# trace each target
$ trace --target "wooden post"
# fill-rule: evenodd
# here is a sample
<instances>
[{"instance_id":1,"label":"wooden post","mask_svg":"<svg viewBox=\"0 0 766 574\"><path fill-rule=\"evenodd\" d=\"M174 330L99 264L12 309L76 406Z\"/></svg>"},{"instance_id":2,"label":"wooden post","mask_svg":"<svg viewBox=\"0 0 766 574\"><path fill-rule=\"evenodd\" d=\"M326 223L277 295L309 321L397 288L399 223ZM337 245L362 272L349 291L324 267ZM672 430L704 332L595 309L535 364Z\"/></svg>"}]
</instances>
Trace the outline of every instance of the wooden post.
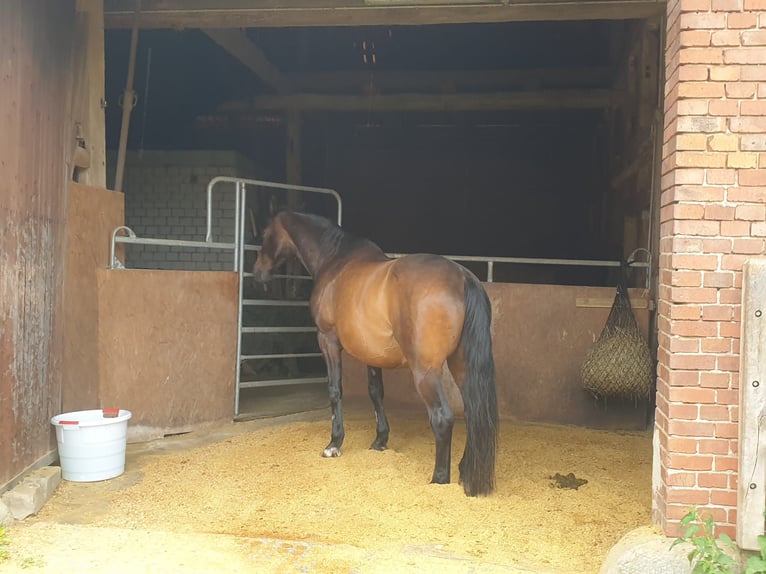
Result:
<instances>
[{"instance_id":1,"label":"wooden post","mask_svg":"<svg viewBox=\"0 0 766 574\"><path fill-rule=\"evenodd\" d=\"M140 14L141 6L141 0L136 0L136 7L132 32L126 86L123 97L123 108L116 171L114 190L121 191L122 187L127 147L127 142L131 112L133 108L133 103L134 95L133 86Z\"/></svg>"},{"instance_id":2,"label":"wooden post","mask_svg":"<svg viewBox=\"0 0 766 574\"><path fill-rule=\"evenodd\" d=\"M301 129L302 127L302 117L300 112L296 110L288 110L286 114L286 180L288 184L301 185L302 181ZM300 193L293 191L288 191L288 208L291 210L297 210L301 209L301 202Z\"/></svg>"},{"instance_id":3,"label":"wooden post","mask_svg":"<svg viewBox=\"0 0 766 574\"><path fill-rule=\"evenodd\" d=\"M737 501L737 542L741 549L759 550L758 535L764 534L764 511L766 507L766 446L764 422L766 415L766 258L759 257L747 260L743 267L741 340L740 347L739 458L738 496Z\"/></svg>"},{"instance_id":4,"label":"wooden post","mask_svg":"<svg viewBox=\"0 0 766 574\"><path fill-rule=\"evenodd\" d=\"M102 0L77 0L76 9L77 17L73 69L73 85L71 105L73 121L76 123L74 138L81 138L73 142L72 162L81 169L77 181L93 187L106 188L104 90L105 80L104 43L104 13Z\"/></svg>"}]
</instances>

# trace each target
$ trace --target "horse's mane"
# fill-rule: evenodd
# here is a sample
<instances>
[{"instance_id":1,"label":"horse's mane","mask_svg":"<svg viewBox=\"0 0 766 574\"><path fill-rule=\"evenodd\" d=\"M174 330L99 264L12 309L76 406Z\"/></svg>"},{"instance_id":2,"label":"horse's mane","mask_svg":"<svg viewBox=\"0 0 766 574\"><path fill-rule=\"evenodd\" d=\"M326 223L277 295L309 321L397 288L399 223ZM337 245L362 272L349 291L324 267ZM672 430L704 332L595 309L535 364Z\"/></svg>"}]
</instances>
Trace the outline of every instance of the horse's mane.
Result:
<instances>
[{"instance_id":1,"label":"horse's mane","mask_svg":"<svg viewBox=\"0 0 766 574\"><path fill-rule=\"evenodd\" d=\"M335 257L341 257L353 251L364 248L373 249L382 252L379 246L367 239L356 235L350 232L345 231L332 221L324 217L309 213L295 213L320 229L319 244L320 251L324 256Z\"/></svg>"}]
</instances>

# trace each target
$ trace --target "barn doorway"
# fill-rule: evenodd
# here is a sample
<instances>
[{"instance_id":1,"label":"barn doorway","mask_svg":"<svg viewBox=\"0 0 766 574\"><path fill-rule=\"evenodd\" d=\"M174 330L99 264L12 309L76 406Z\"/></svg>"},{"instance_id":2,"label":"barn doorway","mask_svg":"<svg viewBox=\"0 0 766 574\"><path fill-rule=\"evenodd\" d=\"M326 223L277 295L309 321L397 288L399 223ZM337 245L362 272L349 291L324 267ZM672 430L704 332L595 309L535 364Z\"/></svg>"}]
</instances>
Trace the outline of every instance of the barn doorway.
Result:
<instances>
[{"instance_id":1,"label":"barn doorway","mask_svg":"<svg viewBox=\"0 0 766 574\"><path fill-rule=\"evenodd\" d=\"M640 249L656 254L656 181L661 112L661 54L664 6L638 3L618 14L606 6L590 14L574 3L555 17L548 9L507 22L493 11L422 8L407 13L418 17L404 22L399 12L373 12L344 21L323 20L310 9L302 16L275 9L269 18L241 14L245 28L231 28L234 13L162 12L149 7L143 14L134 82L138 100L131 124L128 167L142 183L126 191L126 221L154 229L185 226L193 211L158 213L138 200L147 189L154 199L172 187L188 191L221 173L338 189L344 200L344 227L378 242L386 251L593 260L621 260ZM614 286L614 270L598 267L511 265L494 269L494 281L532 284ZM107 8L107 97L115 102L124 88L133 3L116 1ZM107 138L114 148L119 134L120 106L107 108ZM646 273L637 271L631 285L650 288ZM168 163L167 153L185 157Z\"/></svg>"}]
</instances>

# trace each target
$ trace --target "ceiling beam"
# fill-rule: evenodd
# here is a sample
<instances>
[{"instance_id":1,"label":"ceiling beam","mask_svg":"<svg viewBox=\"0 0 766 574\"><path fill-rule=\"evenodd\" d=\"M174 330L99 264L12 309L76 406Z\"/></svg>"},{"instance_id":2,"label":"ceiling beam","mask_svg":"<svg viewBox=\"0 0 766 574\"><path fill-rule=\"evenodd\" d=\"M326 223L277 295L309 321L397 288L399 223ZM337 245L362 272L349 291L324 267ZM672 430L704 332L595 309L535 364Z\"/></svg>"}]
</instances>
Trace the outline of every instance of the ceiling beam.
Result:
<instances>
[{"instance_id":1,"label":"ceiling beam","mask_svg":"<svg viewBox=\"0 0 766 574\"><path fill-rule=\"evenodd\" d=\"M298 94L279 96L257 96L246 101L229 102L219 107L220 112L280 111L297 110L310 112L323 111L356 112L449 112L560 109L597 109L615 105L614 93L610 90L592 89L588 90L547 90L531 92L439 94L418 94L414 93L370 96L356 95Z\"/></svg>"},{"instance_id":2,"label":"ceiling beam","mask_svg":"<svg viewBox=\"0 0 766 574\"><path fill-rule=\"evenodd\" d=\"M574 20L622 20L647 18L666 13L665 0L561 0L551 1L529 0L478 0L474 3L455 3L445 0L437 4L418 5L416 1L405 4L401 2L385 4L363 0L264 0L256 3L251 0L142 0L141 28L228 28L393 25L411 25ZM105 28L129 28L132 23L134 0L105 0Z\"/></svg>"},{"instance_id":3,"label":"ceiling beam","mask_svg":"<svg viewBox=\"0 0 766 574\"><path fill-rule=\"evenodd\" d=\"M283 94L292 92L290 83L280 71L268 59L261 49L251 41L244 30L238 29L203 29L202 31L225 50L241 62L271 88L278 93Z\"/></svg>"},{"instance_id":4,"label":"ceiling beam","mask_svg":"<svg viewBox=\"0 0 766 574\"><path fill-rule=\"evenodd\" d=\"M510 91L514 89L534 90L556 88L584 88L609 86L612 72L610 66L583 66L566 68L499 69L481 70L418 70L414 71L398 70L379 70L374 69L351 71L294 73L285 75L297 92L324 93L388 93L405 92L446 93L472 91Z\"/></svg>"}]
</instances>

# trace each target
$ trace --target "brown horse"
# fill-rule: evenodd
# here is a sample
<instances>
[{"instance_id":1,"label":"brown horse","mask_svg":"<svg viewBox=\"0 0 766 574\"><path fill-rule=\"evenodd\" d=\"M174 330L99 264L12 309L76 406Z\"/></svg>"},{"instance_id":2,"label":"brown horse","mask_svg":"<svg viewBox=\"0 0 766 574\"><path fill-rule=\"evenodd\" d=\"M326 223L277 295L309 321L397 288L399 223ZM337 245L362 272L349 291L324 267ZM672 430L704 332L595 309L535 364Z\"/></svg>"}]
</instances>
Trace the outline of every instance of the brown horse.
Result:
<instances>
[{"instance_id":1,"label":"brown horse","mask_svg":"<svg viewBox=\"0 0 766 574\"><path fill-rule=\"evenodd\" d=\"M449 483L452 433L454 416L445 396L441 380L445 360L462 394L467 435L465 450L459 466L460 479L468 496L489 494L493 490L498 415L490 329L491 308L488 296L475 275L463 267L441 256L418 254L391 260L373 242L345 232L327 219L309 214L282 212L275 216L263 233L263 244L253 269L255 281L268 282L272 269L287 258L297 257L315 280L310 309L318 330L319 345L327 366L332 417L331 441L322 454L326 457L339 457L344 435L341 401L341 350L368 365L368 390L376 413L377 435L371 449L382 450L387 447L389 427L383 408L383 388L381 368L410 367L417 391L427 407L436 445L433 483Z\"/></svg>"}]
</instances>

